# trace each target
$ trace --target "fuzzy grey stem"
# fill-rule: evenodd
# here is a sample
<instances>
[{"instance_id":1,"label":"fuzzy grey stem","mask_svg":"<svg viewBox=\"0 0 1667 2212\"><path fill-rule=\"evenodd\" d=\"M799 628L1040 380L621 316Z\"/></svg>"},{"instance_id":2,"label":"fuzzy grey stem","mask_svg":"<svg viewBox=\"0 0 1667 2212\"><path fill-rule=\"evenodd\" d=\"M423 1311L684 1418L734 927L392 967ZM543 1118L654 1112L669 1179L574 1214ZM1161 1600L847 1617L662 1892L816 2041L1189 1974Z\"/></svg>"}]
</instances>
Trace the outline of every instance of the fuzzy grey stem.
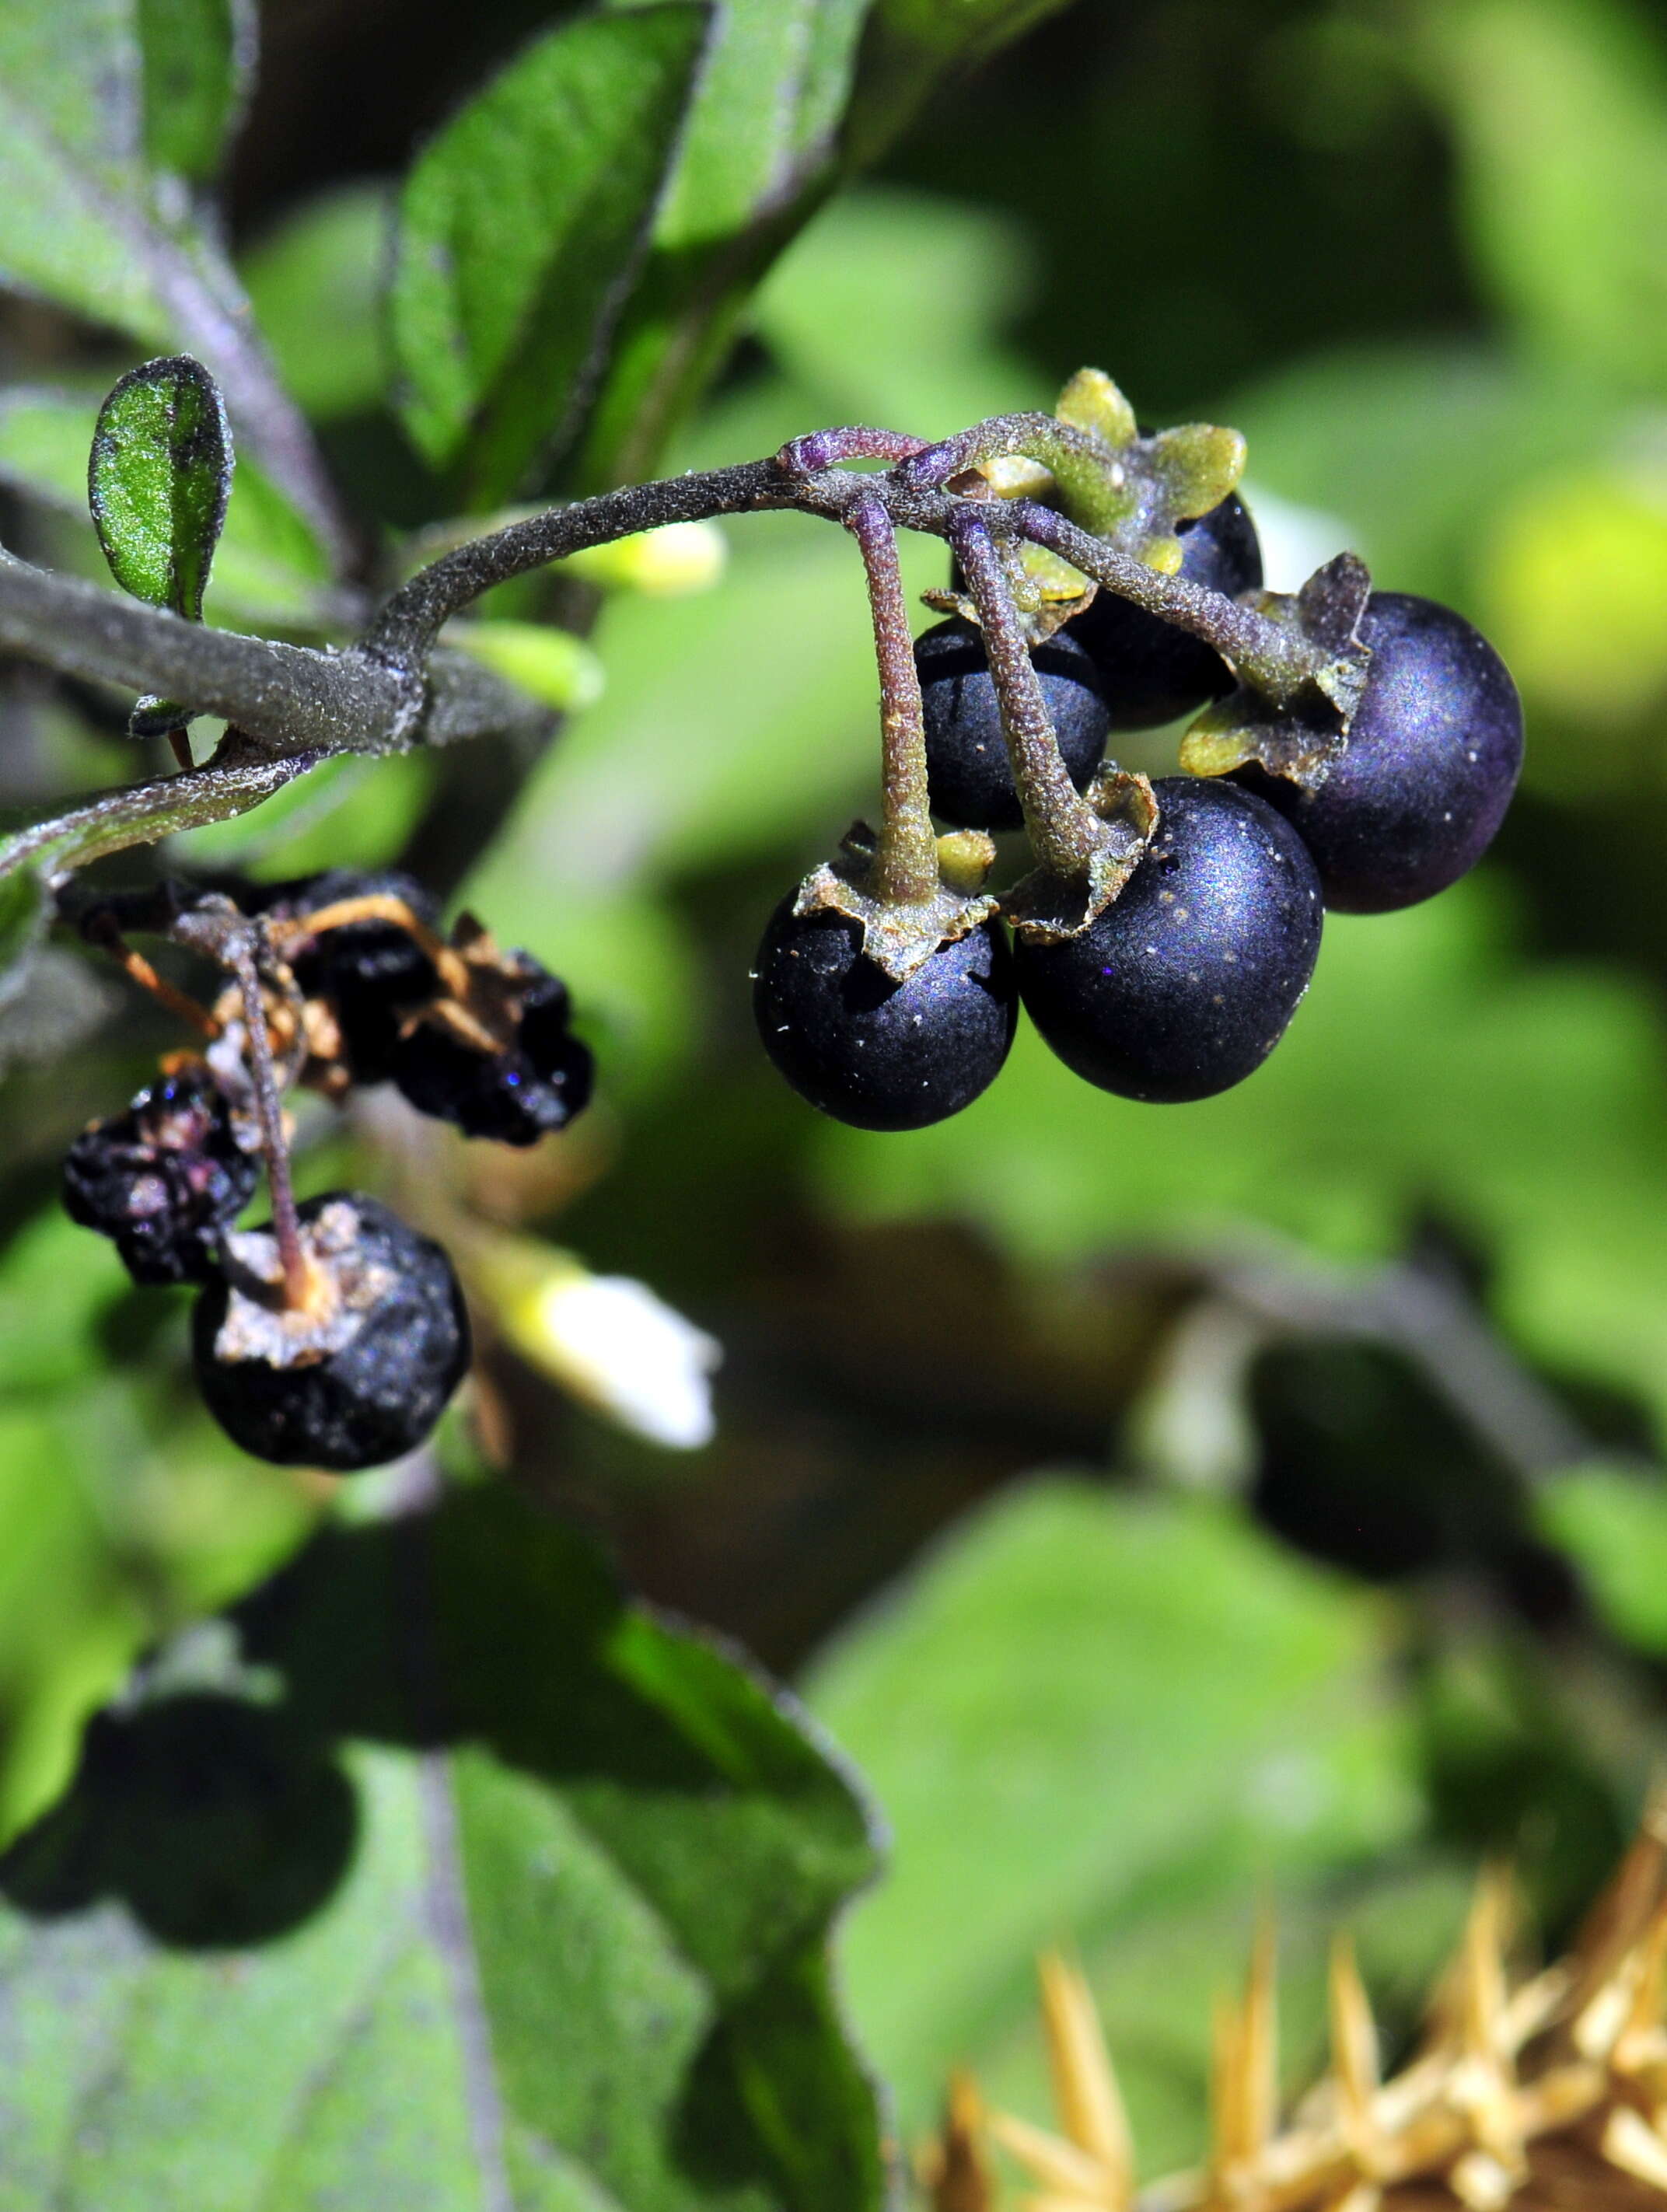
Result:
<instances>
[{"instance_id":1,"label":"fuzzy grey stem","mask_svg":"<svg viewBox=\"0 0 1667 2212\"><path fill-rule=\"evenodd\" d=\"M940 882L935 836L931 820L922 696L907 608L898 564L895 530L883 503L876 499L855 506L846 521L863 555L871 606L880 689L883 759L883 817L872 879L872 890L881 899L893 904L916 904L932 898Z\"/></svg>"},{"instance_id":2,"label":"fuzzy grey stem","mask_svg":"<svg viewBox=\"0 0 1667 2212\"><path fill-rule=\"evenodd\" d=\"M1209 643L1243 679L1279 703L1299 692L1323 663L1324 656L1293 626L1275 621L1225 595L1176 576L1164 576L1036 501L1010 501L1019 534L1055 552L1110 591Z\"/></svg>"}]
</instances>

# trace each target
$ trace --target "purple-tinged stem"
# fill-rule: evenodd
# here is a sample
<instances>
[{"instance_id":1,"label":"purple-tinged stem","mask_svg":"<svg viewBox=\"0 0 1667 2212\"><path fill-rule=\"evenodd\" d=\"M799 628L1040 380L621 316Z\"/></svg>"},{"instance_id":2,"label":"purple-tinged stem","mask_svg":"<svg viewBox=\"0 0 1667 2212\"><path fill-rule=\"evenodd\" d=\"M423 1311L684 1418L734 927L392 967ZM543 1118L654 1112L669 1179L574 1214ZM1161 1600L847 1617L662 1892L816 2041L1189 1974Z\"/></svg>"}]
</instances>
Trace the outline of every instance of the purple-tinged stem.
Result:
<instances>
[{"instance_id":1,"label":"purple-tinged stem","mask_svg":"<svg viewBox=\"0 0 1667 2212\"><path fill-rule=\"evenodd\" d=\"M853 506L845 520L861 551L867 580L880 688L883 759L883 815L871 882L881 900L897 906L928 901L939 889L940 868L931 817L922 697L908 612L898 563L895 528L884 505L877 499Z\"/></svg>"},{"instance_id":2,"label":"purple-tinged stem","mask_svg":"<svg viewBox=\"0 0 1667 2212\"><path fill-rule=\"evenodd\" d=\"M775 457L778 466L796 474L813 474L842 462L856 459L873 459L897 465L928 449L928 441L908 434L861 424L825 428L788 441Z\"/></svg>"}]
</instances>

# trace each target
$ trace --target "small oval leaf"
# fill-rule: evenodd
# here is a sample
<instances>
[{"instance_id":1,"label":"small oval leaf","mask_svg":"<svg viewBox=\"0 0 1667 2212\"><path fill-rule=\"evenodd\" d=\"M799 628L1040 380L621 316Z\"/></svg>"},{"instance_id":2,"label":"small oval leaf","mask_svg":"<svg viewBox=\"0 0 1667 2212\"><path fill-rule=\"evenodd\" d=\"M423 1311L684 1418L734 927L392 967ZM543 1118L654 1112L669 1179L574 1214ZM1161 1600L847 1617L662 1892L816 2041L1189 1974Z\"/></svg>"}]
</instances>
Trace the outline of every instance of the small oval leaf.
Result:
<instances>
[{"instance_id":1,"label":"small oval leaf","mask_svg":"<svg viewBox=\"0 0 1667 2212\"><path fill-rule=\"evenodd\" d=\"M94 429L88 474L88 503L103 550L117 582L133 596L192 620L199 620L212 557L224 522L233 468L231 436L220 391L210 374L192 356L154 359L122 377L105 399Z\"/></svg>"}]
</instances>

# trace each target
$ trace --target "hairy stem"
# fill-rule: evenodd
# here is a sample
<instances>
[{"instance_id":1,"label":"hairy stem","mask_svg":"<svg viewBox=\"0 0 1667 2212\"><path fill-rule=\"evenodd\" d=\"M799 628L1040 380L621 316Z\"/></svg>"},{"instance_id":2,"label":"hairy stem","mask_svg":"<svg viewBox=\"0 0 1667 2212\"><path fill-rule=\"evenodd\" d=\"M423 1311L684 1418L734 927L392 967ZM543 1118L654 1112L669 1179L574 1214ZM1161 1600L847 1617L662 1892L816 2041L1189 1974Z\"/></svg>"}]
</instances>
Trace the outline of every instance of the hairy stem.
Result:
<instances>
[{"instance_id":1,"label":"hairy stem","mask_svg":"<svg viewBox=\"0 0 1667 2212\"><path fill-rule=\"evenodd\" d=\"M1083 872L1104 835L1099 818L1076 791L1065 766L1001 559L982 520L982 510L970 509L957 521L951 540L980 617L985 652L999 702L1006 744L1030 839L1037 860L1049 872L1067 879Z\"/></svg>"},{"instance_id":2,"label":"hairy stem","mask_svg":"<svg viewBox=\"0 0 1667 2212\"><path fill-rule=\"evenodd\" d=\"M940 883L936 841L931 820L922 697L897 557L895 529L883 503L874 499L853 507L846 523L861 550L868 586L880 687L883 763L883 816L871 883L881 900L897 905L921 903L933 897Z\"/></svg>"}]
</instances>

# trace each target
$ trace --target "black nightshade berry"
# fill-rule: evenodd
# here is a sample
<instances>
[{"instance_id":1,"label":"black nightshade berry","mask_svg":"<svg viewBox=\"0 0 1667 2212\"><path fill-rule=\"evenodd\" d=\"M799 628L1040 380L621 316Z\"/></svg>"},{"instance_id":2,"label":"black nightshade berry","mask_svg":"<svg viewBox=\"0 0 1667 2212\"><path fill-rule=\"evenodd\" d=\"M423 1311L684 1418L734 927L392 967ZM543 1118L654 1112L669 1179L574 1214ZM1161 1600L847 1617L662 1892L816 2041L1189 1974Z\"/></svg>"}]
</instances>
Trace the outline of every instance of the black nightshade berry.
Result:
<instances>
[{"instance_id":1,"label":"black nightshade berry","mask_svg":"<svg viewBox=\"0 0 1667 2212\"><path fill-rule=\"evenodd\" d=\"M140 1091L125 1112L90 1125L70 1146L63 1170L63 1200L72 1220L111 1237L134 1280L143 1285L204 1280L215 1271L223 1232L252 1197L259 1173L259 1158L238 1144L228 1100L207 1068L193 1064Z\"/></svg>"},{"instance_id":2,"label":"black nightshade berry","mask_svg":"<svg viewBox=\"0 0 1667 2212\"><path fill-rule=\"evenodd\" d=\"M1218 654L1202 641L1104 589L1068 627L1068 633L1086 647L1098 671L1111 729L1126 730L1154 726L1189 713L1232 688L1233 677ZM1249 510L1234 493L1204 516L1179 525L1177 533L1183 550L1180 577L1230 597L1260 586L1263 577L1259 541Z\"/></svg>"},{"instance_id":3,"label":"black nightshade berry","mask_svg":"<svg viewBox=\"0 0 1667 2212\"><path fill-rule=\"evenodd\" d=\"M1496 834L1513 793L1523 756L1523 717L1515 683L1486 638L1453 611L1421 597L1375 592L1368 601L1359 633L1374 655L1346 747L1312 791L1252 768L1239 772L1239 779L1274 805L1298 830L1316 859L1328 906L1345 912L1381 912L1414 904L1446 888L1473 866Z\"/></svg>"},{"instance_id":4,"label":"black nightshade berry","mask_svg":"<svg viewBox=\"0 0 1667 2212\"><path fill-rule=\"evenodd\" d=\"M420 1021L395 1045L391 1070L402 1093L421 1112L453 1122L467 1135L525 1147L564 1126L590 1101L595 1069L592 1054L569 1028L569 998L563 984L521 956L532 973L522 1000L513 1045L499 1053L483 1050L435 1019Z\"/></svg>"},{"instance_id":5,"label":"black nightshade berry","mask_svg":"<svg viewBox=\"0 0 1667 2212\"><path fill-rule=\"evenodd\" d=\"M826 909L799 917L792 893L778 906L764 933L757 960L753 1008L764 1048L783 1076L811 1104L853 1126L885 1132L918 1128L946 1118L973 1101L995 1078L1009 1050L1016 1020L1012 957L1000 924L987 922L959 939L945 943L904 983L895 983L861 951L858 925Z\"/></svg>"},{"instance_id":6,"label":"black nightshade berry","mask_svg":"<svg viewBox=\"0 0 1667 2212\"><path fill-rule=\"evenodd\" d=\"M298 940L290 958L297 981L306 996L329 1000L338 1017L345 1054L356 1080L370 1084L387 1078L403 1010L426 1002L439 988L434 964L408 930L393 920L376 919L345 924ZM438 918L438 902L417 880L397 871L364 872L338 868L301 881L276 886L262 900L262 910L275 916L303 915L344 901L374 896L399 898L423 924L432 927Z\"/></svg>"},{"instance_id":7,"label":"black nightshade berry","mask_svg":"<svg viewBox=\"0 0 1667 2212\"><path fill-rule=\"evenodd\" d=\"M957 827L1003 830L1019 828L1023 813L1010 770L997 699L978 628L958 616L937 624L916 640L915 654L922 690L932 811ZM1094 662L1077 640L1062 630L1032 651L1031 657L1068 771L1079 791L1086 787L1103 757L1110 725Z\"/></svg>"},{"instance_id":8,"label":"black nightshade berry","mask_svg":"<svg viewBox=\"0 0 1667 2212\"><path fill-rule=\"evenodd\" d=\"M271 1228L234 1234L228 1241L226 1273L204 1288L192 1315L196 1376L209 1409L235 1443L254 1455L284 1465L310 1465L344 1473L378 1465L414 1449L429 1436L468 1366L471 1347L466 1312L454 1272L444 1249L363 1194L337 1192L311 1200L299 1208L303 1243L317 1295L305 1312L284 1310L277 1296L282 1268Z\"/></svg>"},{"instance_id":9,"label":"black nightshade berry","mask_svg":"<svg viewBox=\"0 0 1667 2212\"><path fill-rule=\"evenodd\" d=\"M1154 785L1160 816L1153 840L1119 896L1082 935L1053 945L1019 940L1014 957L1021 1000L1048 1044L1075 1072L1108 1091L1156 1103L1195 1100L1228 1088L1255 1071L1281 1038L1310 979L1318 951L1323 918L1319 879L1305 847L1279 813L1233 786L1177 776Z\"/></svg>"}]
</instances>

